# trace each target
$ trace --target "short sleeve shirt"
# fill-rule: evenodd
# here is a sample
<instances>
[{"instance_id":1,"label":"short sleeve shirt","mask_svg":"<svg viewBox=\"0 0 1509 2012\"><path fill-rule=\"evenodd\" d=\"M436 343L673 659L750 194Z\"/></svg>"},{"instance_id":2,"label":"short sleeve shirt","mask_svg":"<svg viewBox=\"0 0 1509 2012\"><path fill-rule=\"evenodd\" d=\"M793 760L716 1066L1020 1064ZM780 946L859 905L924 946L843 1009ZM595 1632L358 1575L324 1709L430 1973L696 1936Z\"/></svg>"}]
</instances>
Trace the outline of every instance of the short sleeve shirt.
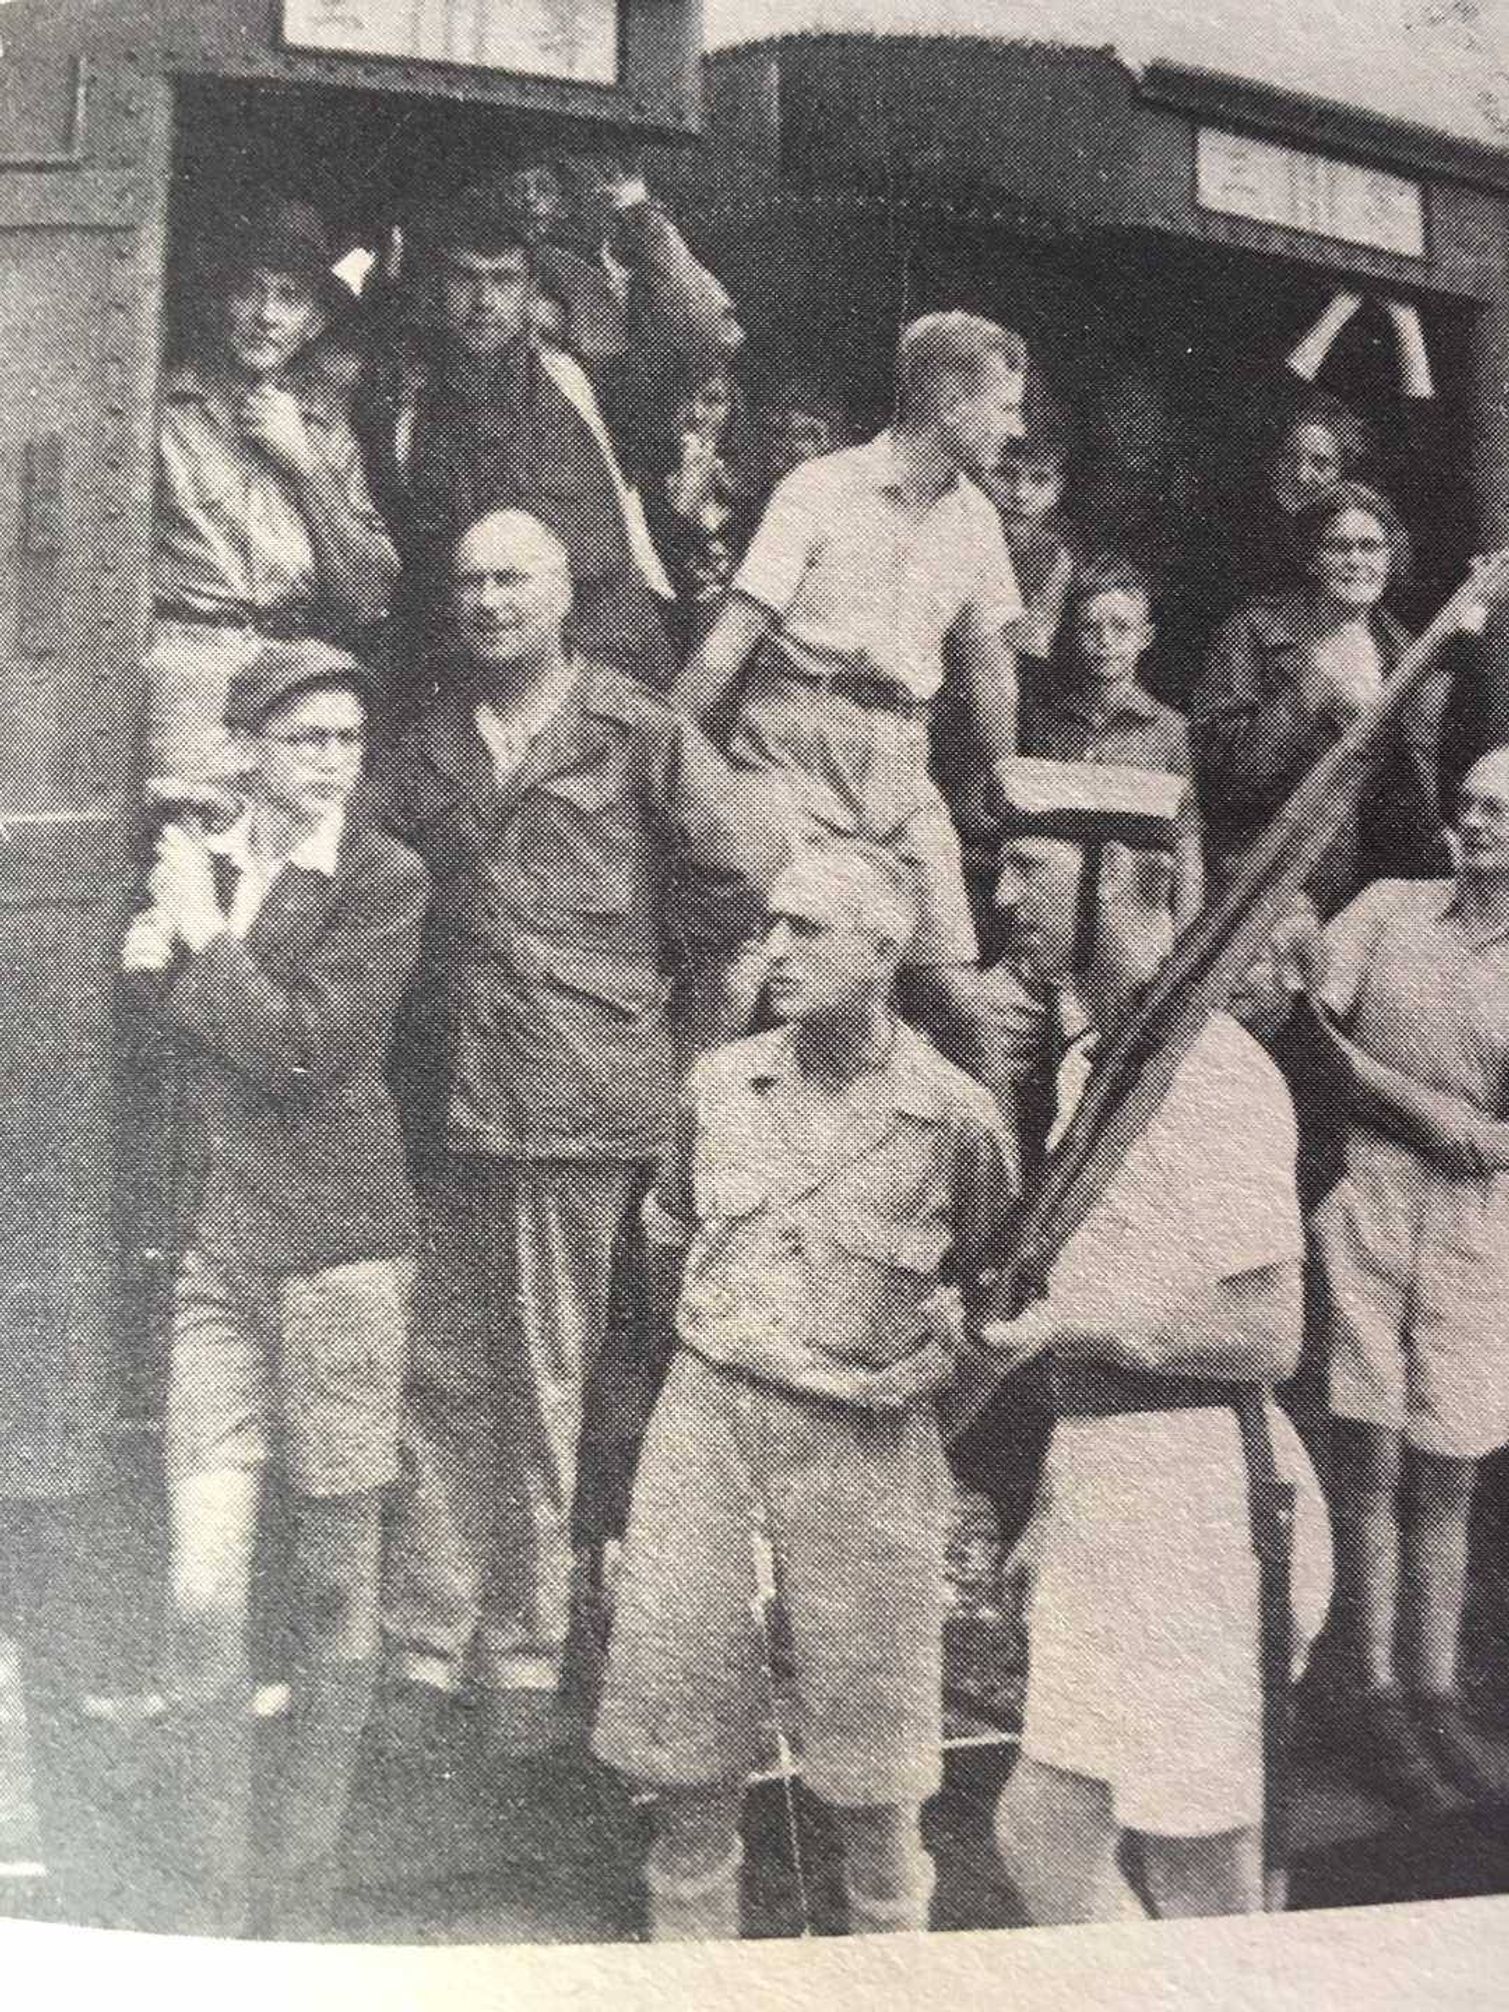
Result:
<instances>
[{"instance_id":1,"label":"short sleeve shirt","mask_svg":"<svg viewBox=\"0 0 1509 2012\"><path fill-rule=\"evenodd\" d=\"M1100 1317L1122 1310L1128 1319L1164 1314L1219 1280L1302 1258L1304 1243L1296 1185L1296 1129L1292 1103L1278 1070L1256 1041L1232 1020L1218 1015L1209 1022L1184 1060L1149 1128L1132 1146L1106 1193L1060 1255L1049 1282L1053 1300ZM1065 1102L1073 1100L1074 1050L1060 1080Z\"/></svg>"},{"instance_id":2,"label":"short sleeve shirt","mask_svg":"<svg viewBox=\"0 0 1509 2012\"><path fill-rule=\"evenodd\" d=\"M1509 930L1485 931L1473 928L1462 913L1453 880L1375 881L1329 924L1325 940L1328 965L1320 996L1369 1056L1429 1087L1461 1098L1498 1117L1509 1116Z\"/></svg>"},{"instance_id":3,"label":"short sleeve shirt","mask_svg":"<svg viewBox=\"0 0 1509 2012\"><path fill-rule=\"evenodd\" d=\"M964 1277L999 1258L1006 1213L1016 1187L1014 1151L992 1097L905 1026L898 1026L894 1053L811 1135L812 1107L783 1028L704 1056L691 1072L692 1127L660 1177L649 1220L694 1226L678 1316L678 1335L695 1351L746 1374L811 1393L862 1402L875 1377L925 1357L925 1303L950 1252Z\"/></svg>"},{"instance_id":4,"label":"short sleeve shirt","mask_svg":"<svg viewBox=\"0 0 1509 2012\"><path fill-rule=\"evenodd\" d=\"M776 615L780 639L793 657L819 671L841 670L891 681L921 700L933 697L943 681L945 638L968 609L989 633L998 635L1024 611L1009 551L995 508L980 490L961 475L940 494L919 498L909 487L890 432L871 442L808 462L778 485L733 586Z\"/></svg>"}]
</instances>

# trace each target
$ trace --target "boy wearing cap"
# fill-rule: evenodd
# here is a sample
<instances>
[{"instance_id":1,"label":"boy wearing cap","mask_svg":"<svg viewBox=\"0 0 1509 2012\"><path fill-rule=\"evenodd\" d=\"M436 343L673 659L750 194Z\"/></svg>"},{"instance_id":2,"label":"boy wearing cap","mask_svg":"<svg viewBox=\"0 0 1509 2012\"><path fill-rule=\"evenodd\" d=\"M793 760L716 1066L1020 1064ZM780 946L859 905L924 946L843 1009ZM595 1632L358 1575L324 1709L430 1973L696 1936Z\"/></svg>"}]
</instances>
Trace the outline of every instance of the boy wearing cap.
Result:
<instances>
[{"instance_id":1,"label":"boy wearing cap","mask_svg":"<svg viewBox=\"0 0 1509 2012\"><path fill-rule=\"evenodd\" d=\"M353 659L321 643L269 643L232 679L223 720L243 770L240 814L214 836L188 817L163 829L145 908L129 929L123 960L131 1005L160 1030L172 1073L176 1283L167 1414L172 1666L179 1837L187 1863L182 1925L234 1934L247 1919L249 1795L247 1627L264 1475L275 1466L293 1502L293 1540L285 1594L296 1681L286 1772L276 1815L267 1913L283 1930L316 1928L333 1884L334 1858L372 1684L376 1639L380 1491L394 1478L414 1209L383 1064L400 995L417 956L428 878L411 852L346 813L364 749L366 675Z\"/></svg>"},{"instance_id":2,"label":"boy wearing cap","mask_svg":"<svg viewBox=\"0 0 1509 2012\"><path fill-rule=\"evenodd\" d=\"M950 1377L961 1318L934 1290L950 1255L967 1285L996 1254L1015 1163L991 1097L894 1016L890 994L915 911L889 866L837 848L797 860L769 897L768 996L780 1027L708 1054L691 1071L674 1140L646 1209L653 1305L673 1324L678 1345L641 1454L595 1746L599 1758L660 1793L646 1879L652 1936L673 1941L738 1935L741 1799L769 1709L769 1668L753 1613L764 1544L793 1637L803 1774L809 1786L839 1813L851 1930L925 1929L932 1881L917 1815L941 1779L941 1648L948 1479L932 1395Z\"/></svg>"},{"instance_id":3,"label":"boy wearing cap","mask_svg":"<svg viewBox=\"0 0 1509 2012\"><path fill-rule=\"evenodd\" d=\"M270 199L198 251L194 283L205 332L195 352L170 370L164 388L154 535L155 629L148 665L148 754L150 771L196 782L217 774L224 760L221 712L230 680L268 638L354 638L383 615L397 570L396 556L370 497L341 387L309 361L313 347L339 310L344 291L330 273L335 250L320 216L303 202Z\"/></svg>"}]
</instances>

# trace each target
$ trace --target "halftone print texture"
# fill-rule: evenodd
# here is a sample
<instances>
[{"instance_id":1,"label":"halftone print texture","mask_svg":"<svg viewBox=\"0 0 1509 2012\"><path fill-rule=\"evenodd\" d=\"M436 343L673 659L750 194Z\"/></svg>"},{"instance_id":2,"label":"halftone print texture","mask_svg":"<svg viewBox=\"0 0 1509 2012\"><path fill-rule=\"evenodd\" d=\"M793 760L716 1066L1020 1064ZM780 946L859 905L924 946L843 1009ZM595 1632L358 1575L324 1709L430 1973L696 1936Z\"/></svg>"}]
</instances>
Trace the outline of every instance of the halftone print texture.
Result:
<instances>
[{"instance_id":1,"label":"halftone print texture","mask_svg":"<svg viewBox=\"0 0 1509 2012\"><path fill-rule=\"evenodd\" d=\"M412 23L288 21L276 51L246 0L211 0L194 57L131 49L18 26L0 56L0 469L10 469L0 600L0 1913L218 1937L513 1943L871 1934L1245 1912L1509 1890L1504 1446L1509 1445L1509 555L1509 277L1482 251L1505 226L1504 85L1476 8L1383 8L1410 53L1389 76L1280 8L1268 54L1219 6L1196 32L1151 1L1124 30L1086 0L1043 34L1038 9L783 7L763 42L715 8L700 133L686 139L698 32L673 9L536 8L550 76L510 77L483 5L411 62Z\"/></svg>"}]
</instances>

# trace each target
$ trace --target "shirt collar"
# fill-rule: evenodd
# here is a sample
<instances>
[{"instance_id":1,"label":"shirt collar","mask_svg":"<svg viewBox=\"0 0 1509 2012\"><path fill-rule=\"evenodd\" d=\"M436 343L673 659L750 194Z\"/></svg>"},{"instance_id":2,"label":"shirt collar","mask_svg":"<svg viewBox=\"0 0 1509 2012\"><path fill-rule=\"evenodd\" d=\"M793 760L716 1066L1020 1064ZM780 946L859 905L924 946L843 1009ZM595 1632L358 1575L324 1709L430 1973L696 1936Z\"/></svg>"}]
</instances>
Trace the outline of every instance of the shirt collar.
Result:
<instances>
[{"instance_id":1,"label":"shirt collar","mask_svg":"<svg viewBox=\"0 0 1509 2012\"><path fill-rule=\"evenodd\" d=\"M934 1119L940 1112L940 1095L934 1054L922 1038L903 1022L897 1020L891 1054L870 1080L878 1079L870 1108L883 1104L900 1115ZM745 1073L747 1081L756 1088L766 1088L791 1079L797 1071L790 1030L783 1027L750 1041Z\"/></svg>"},{"instance_id":2,"label":"shirt collar","mask_svg":"<svg viewBox=\"0 0 1509 2012\"><path fill-rule=\"evenodd\" d=\"M336 804L290 854L276 864L277 868L288 866L321 873L332 879L337 875L340 844L344 833L346 813L344 804ZM252 849L252 811L249 805L230 827L206 840L208 850L245 872L261 866Z\"/></svg>"},{"instance_id":3,"label":"shirt collar","mask_svg":"<svg viewBox=\"0 0 1509 2012\"><path fill-rule=\"evenodd\" d=\"M579 667L568 659L533 694L527 707L511 714L502 713L484 699L477 703L474 716L479 730L487 742L503 741L515 746L528 746L549 726L573 694L579 679Z\"/></svg>"},{"instance_id":4,"label":"shirt collar","mask_svg":"<svg viewBox=\"0 0 1509 2012\"><path fill-rule=\"evenodd\" d=\"M889 493L906 498L915 494L915 479L911 470L900 454L894 428L885 428L862 451L870 457L876 476L877 486ZM945 484L935 492L932 500L939 500L955 491L963 480L957 470L952 470Z\"/></svg>"}]
</instances>

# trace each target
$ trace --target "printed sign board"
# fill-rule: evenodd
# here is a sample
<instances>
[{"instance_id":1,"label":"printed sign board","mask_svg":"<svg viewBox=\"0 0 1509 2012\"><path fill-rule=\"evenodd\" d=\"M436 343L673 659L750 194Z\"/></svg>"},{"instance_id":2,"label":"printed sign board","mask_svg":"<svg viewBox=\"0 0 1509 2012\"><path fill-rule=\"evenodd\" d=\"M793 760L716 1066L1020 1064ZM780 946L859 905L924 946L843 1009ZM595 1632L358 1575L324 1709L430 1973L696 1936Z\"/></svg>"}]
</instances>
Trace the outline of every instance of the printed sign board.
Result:
<instances>
[{"instance_id":1,"label":"printed sign board","mask_svg":"<svg viewBox=\"0 0 1509 2012\"><path fill-rule=\"evenodd\" d=\"M437 62L593 84L614 85L619 75L619 0L284 0L283 40L288 46L331 53Z\"/></svg>"},{"instance_id":2,"label":"printed sign board","mask_svg":"<svg viewBox=\"0 0 1509 2012\"><path fill-rule=\"evenodd\" d=\"M1414 258L1426 256L1424 193L1420 185L1396 175L1212 127L1201 127L1197 134L1196 195L1201 208Z\"/></svg>"}]
</instances>

